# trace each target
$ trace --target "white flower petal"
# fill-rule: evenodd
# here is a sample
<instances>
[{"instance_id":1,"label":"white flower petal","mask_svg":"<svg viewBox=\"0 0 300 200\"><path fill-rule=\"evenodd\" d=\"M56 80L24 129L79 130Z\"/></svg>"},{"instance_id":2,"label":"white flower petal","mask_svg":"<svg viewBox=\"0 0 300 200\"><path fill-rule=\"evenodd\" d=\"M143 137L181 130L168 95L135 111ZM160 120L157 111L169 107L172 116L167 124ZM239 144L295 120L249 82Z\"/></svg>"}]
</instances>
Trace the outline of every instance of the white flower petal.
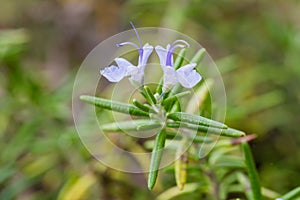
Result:
<instances>
[{"instance_id":1,"label":"white flower petal","mask_svg":"<svg viewBox=\"0 0 300 200\"><path fill-rule=\"evenodd\" d=\"M167 49L164 48L158 45L158 46L155 47L156 52L159 57L161 66L165 66L166 65L167 53L168 53Z\"/></svg>"},{"instance_id":2,"label":"white flower petal","mask_svg":"<svg viewBox=\"0 0 300 200\"><path fill-rule=\"evenodd\" d=\"M178 84L178 81L176 77L176 73L173 67L167 66L162 66L164 72L163 85L163 92L166 92L170 90L177 82Z\"/></svg>"},{"instance_id":3,"label":"white flower petal","mask_svg":"<svg viewBox=\"0 0 300 200\"><path fill-rule=\"evenodd\" d=\"M129 79L133 85L138 86L139 86L143 85L144 81L144 74L143 72L141 73L142 72L138 73L140 72L133 74Z\"/></svg>"},{"instance_id":4,"label":"white flower petal","mask_svg":"<svg viewBox=\"0 0 300 200\"><path fill-rule=\"evenodd\" d=\"M119 67L112 65L108 67L107 67L99 72L101 73L101 74L111 82L118 82L125 77L126 73L126 69L122 67Z\"/></svg>"},{"instance_id":5,"label":"white flower petal","mask_svg":"<svg viewBox=\"0 0 300 200\"><path fill-rule=\"evenodd\" d=\"M115 58L115 61L120 68L124 68L127 69L129 65L130 66L133 66L133 64L127 60L123 58Z\"/></svg>"},{"instance_id":6,"label":"white flower petal","mask_svg":"<svg viewBox=\"0 0 300 200\"><path fill-rule=\"evenodd\" d=\"M132 83L134 83L134 85L142 85L143 83L144 75L144 71L142 67L140 66L135 66L130 63L130 62L123 58L116 58L115 60L118 65L118 66L126 68L125 75L126 76L132 76L129 78Z\"/></svg>"},{"instance_id":7,"label":"white flower petal","mask_svg":"<svg viewBox=\"0 0 300 200\"><path fill-rule=\"evenodd\" d=\"M194 70L194 68L198 65L195 63L191 63L186 65L185 65L179 68L177 71L182 72L186 72L186 73Z\"/></svg>"},{"instance_id":8,"label":"white flower petal","mask_svg":"<svg viewBox=\"0 0 300 200\"><path fill-rule=\"evenodd\" d=\"M127 60L123 58L116 58L115 61L120 68L125 68L125 76L128 76L134 74L138 72L138 67L134 66L132 63Z\"/></svg>"},{"instance_id":9,"label":"white flower petal","mask_svg":"<svg viewBox=\"0 0 300 200\"><path fill-rule=\"evenodd\" d=\"M176 71L176 75L177 79L182 86L186 88L191 88L195 86L202 78L200 74L195 70L194 69L196 66L196 64L194 63L183 66Z\"/></svg>"},{"instance_id":10,"label":"white flower petal","mask_svg":"<svg viewBox=\"0 0 300 200\"><path fill-rule=\"evenodd\" d=\"M130 76L135 74L139 72L139 68L135 66L128 66L126 72L126 76Z\"/></svg>"},{"instance_id":11,"label":"white flower petal","mask_svg":"<svg viewBox=\"0 0 300 200\"><path fill-rule=\"evenodd\" d=\"M147 44L144 45L143 50L143 55L141 63L138 64L141 66L145 66L147 63L148 59L151 54L153 50L153 46L152 46L147 43Z\"/></svg>"},{"instance_id":12,"label":"white flower petal","mask_svg":"<svg viewBox=\"0 0 300 200\"><path fill-rule=\"evenodd\" d=\"M133 71L135 70L136 71L138 70L137 67L133 66L130 62L123 58L116 58L115 61L116 62L118 66L112 65L108 67L107 67L99 72L111 82L118 82L126 76L130 75L132 75L128 73L137 73ZM135 68L137 69L134 69Z\"/></svg>"}]
</instances>

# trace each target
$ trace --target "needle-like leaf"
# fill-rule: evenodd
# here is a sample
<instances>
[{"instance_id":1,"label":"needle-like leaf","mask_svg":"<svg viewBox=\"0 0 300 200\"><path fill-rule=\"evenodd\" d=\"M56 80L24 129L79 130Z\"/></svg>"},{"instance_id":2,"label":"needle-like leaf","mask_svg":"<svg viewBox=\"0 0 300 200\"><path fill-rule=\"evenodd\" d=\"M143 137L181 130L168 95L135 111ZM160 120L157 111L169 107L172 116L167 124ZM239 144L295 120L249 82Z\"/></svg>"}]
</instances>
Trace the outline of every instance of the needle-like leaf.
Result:
<instances>
[{"instance_id":1,"label":"needle-like leaf","mask_svg":"<svg viewBox=\"0 0 300 200\"><path fill-rule=\"evenodd\" d=\"M247 142L243 142L242 145L243 150L245 159L246 168L248 173L249 179L251 185L252 195L253 200L260 200L262 199L261 190L258 173L257 172L251 151L251 150Z\"/></svg>"},{"instance_id":2,"label":"needle-like leaf","mask_svg":"<svg viewBox=\"0 0 300 200\"><path fill-rule=\"evenodd\" d=\"M175 100L179 99L180 98L190 94L192 92L188 91L184 91L184 92L179 93L169 97L164 100L163 99L162 105L166 107L173 106L170 104L173 104Z\"/></svg>"},{"instance_id":3,"label":"needle-like leaf","mask_svg":"<svg viewBox=\"0 0 300 200\"><path fill-rule=\"evenodd\" d=\"M151 90L148 86L144 86L144 87L146 94L148 97L147 99L150 99L150 102L149 103L153 105L157 104L156 103L156 99L153 94Z\"/></svg>"},{"instance_id":4,"label":"needle-like leaf","mask_svg":"<svg viewBox=\"0 0 300 200\"><path fill-rule=\"evenodd\" d=\"M161 160L163 154L163 150L165 143L166 137L166 133L165 129L162 129L156 136L151 157L150 166L148 177L148 187L150 190L153 189L154 186L156 182L159 168Z\"/></svg>"},{"instance_id":5,"label":"needle-like leaf","mask_svg":"<svg viewBox=\"0 0 300 200\"><path fill-rule=\"evenodd\" d=\"M190 62L191 63L195 63L199 64L202 60L205 54L206 50L203 48L199 50L195 55Z\"/></svg>"},{"instance_id":6,"label":"needle-like leaf","mask_svg":"<svg viewBox=\"0 0 300 200\"><path fill-rule=\"evenodd\" d=\"M186 135L186 136L188 140L192 140L195 143L209 143L213 142L213 139L210 137L194 135ZM175 132L173 132L167 131L167 136L166 134L167 139L171 139L180 140L183 138L182 134L178 134Z\"/></svg>"},{"instance_id":7,"label":"needle-like leaf","mask_svg":"<svg viewBox=\"0 0 300 200\"><path fill-rule=\"evenodd\" d=\"M157 128L161 126L160 122L156 120L152 120L140 119L138 120L134 120L118 122L111 123L105 124L102 125L102 130L107 132L118 131L136 131L145 130L149 130Z\"/></svg>"},{"instance_id":8,"label":"needle-like leaf","mask_svg":"<svg viewBox=\"0 0 300 200\"><path fill-rule=\"evenodd\" d=\"M241 131L235 129L229 128L225 129L221 128L210 127L201 125L190 124L186 123L176 123L168 122L167 125L167 127L174 128L185 128L193 130L198 130L196 131L210 134L213 134L230 137L240 137L245 136L245 133Z\"/></svg>"},{"instance_id":9,"label":"needle-like leaf","mask_svg":"<svg viewBox=\"0 0 300 200\"><path fill-rule=\"evenodd\" d=\"M161 78L159 83L156 89L156 93L161 94L162 92L163 82L163 78Z\"/></svg>"},{"instance_id":10,"label":"needle-like leaf","mask_svg":"<svg viewBox=\"0 0 300 200\"><path fill-rule=\"evenodd\" d=\"M175 121L184 122L199 125L210 126L219 128L223 128L225 129L228 127L224 124L210 119L197 115L194 115L182 112L174 112L176 113L172 113L167 116L168 119L171 119Z\"/></svg>"},{"instance_id":11,"label":"needle-like leaf","mask_svg":"<svg viewBox=\"0 0 300 200\"><path fill-rule=\"evenodd\" d=\"M181 49L174 63L174 66L175 70L179 69L181 66L184 60L184 57L186 53L187 49L185 48L183 49Z\"/></svg>"},{"instance_id":12,"label":"needle-like leaf","mask_svg":"<svg viewBox=\"0 0 300 200\"><path fill-rule=\"evenodd\" d=\"M149 112L150 111L150 107L148 107L141 103L135 99L133 99L133 104L138 108L146 112Z\"/></svg>"},{"instance_id":13,"label":"needle-like leaf","mask_svg":"<svg viewBox=\"0 0 300 200\"><path fill-rule=\"evenodd\" d=\"M91 96L84 95L80 96L80 98L81 100L99 107L110 110L127 114L138 116L142 116L149 117L149 113L148 113L137 108L132 105L123 103L121 102L110 100L105 99L97 97Z\"/></svg>"}]
</instances>

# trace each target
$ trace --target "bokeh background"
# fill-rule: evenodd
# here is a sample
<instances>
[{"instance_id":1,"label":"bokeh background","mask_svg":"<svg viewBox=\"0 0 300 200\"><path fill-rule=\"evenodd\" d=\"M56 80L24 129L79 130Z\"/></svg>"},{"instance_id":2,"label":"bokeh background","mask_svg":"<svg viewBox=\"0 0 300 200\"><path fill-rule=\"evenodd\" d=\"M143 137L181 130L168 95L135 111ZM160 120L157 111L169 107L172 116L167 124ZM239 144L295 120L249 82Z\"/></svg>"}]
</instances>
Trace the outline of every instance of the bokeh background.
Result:
<instances>
[{"instance_id":1,"label":"bokeh background","mask_svg":"<svg viewBox=\"0 0 300 200\"><path fill-rule=\"evenodd\" d=\"M151 192L146 189L146 177L142 174L127 174L107 168L91 157L79 140L72 119L71 105L72 87L76 72L86 55L101 41L124 30L130 29L129 21L133 21L137 27L165 27L179 31L191 37L204 46L216 62L223 76L228 100L226 123L248 133L255 133L259 137L250 144L257 164L262 186L280 193L285 193L300 184L300 137L299 132L300 114L300 2L295 0L256 1L252 0L241 1L233 0L210 1L198 0L89 0L85 1L73 0L27 0L23 1L11 0L2 0L0 8L0 189L0 199L134 199L152 199L170 185L166 184Z\"/></svg>"}]
</instances>

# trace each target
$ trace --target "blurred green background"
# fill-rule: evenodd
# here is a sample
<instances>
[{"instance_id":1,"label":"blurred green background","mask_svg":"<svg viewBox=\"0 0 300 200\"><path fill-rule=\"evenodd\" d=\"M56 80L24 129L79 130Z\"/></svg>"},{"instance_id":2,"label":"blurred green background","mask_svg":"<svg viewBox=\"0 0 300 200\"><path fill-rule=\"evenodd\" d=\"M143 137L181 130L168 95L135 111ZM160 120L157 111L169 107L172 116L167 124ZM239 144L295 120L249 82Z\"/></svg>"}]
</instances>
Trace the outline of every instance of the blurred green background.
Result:
<instances>
[{"instance_id":1,"label":"blurred green background","mask_svg":"<svg viewBox=\"0 0 300 200\"><path fill-rule=\"evenodd\" d=\"M27 0L23 1L11 0L2 0L0 8L0 149L0 199L78 199L143 199L152 199L171 185L166 184L151 192L146 189L146 177L142 174L127 174L107 168L91 157L80 142L72 121L71 104L72 87L76 71L87 54L101 41L124 30L130 29L129 21L133 21L137 27L157 26L174 29L191 37L204 46L216 62L223 76L228 100L226 123L248 133L256 133L258 137L251 145L257 165L262 185L279 193L285 193L300 184L300 137L299 133L300 115L300 93L299 89L300 75L300 2L291 0L260 1L248 0L243 1L231 0L210 1L198 0L155 0L151 1L141 0L89 0L85 1L73 0Z\"/></svg>"}]
</instances>

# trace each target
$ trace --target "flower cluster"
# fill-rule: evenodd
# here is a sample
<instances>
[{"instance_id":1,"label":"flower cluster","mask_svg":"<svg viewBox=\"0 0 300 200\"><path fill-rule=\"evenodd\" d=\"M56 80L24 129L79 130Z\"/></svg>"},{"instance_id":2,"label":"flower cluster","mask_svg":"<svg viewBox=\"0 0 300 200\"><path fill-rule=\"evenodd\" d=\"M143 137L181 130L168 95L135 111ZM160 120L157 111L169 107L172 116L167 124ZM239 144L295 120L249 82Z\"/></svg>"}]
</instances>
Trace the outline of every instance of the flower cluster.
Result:
<instances>
[{"instance_id":1,"label":"flower cluster","mask_svg":"<svg viewBox=\"0 0 300 200\"><path fill-rule=\"evenodd\" d=\"M176 48L186 48L190 46L186 41L182 40L176 40L172 44L168 44L165 49L159 45L155 47L155 50L160 60L160 64L162 68L164 73L163 82L163 93L168 92L175 84L180 83L183 87L187 88L191 88L195 86L202 78L200 74L194 69L197 64L195 63L191 63L181 67L177 70L174 68L173 53ZM130 80L133 85L138 86L143 85L144 81L144 73L145 69L148 59L152 52L154 48L150 45L147 42L143 47L141 40L137 31L133 24L131 24L136 34L139 43L138 45L132 42L124 42L116 45L119 47L126 45L130 45L136 48L139 52L138 65L136 66L127 60L123 58L116 58L115 61L118 66L112 65L100 71L100 73L110 81L113 82L118 82L125 77L130 76L129 80Z\"/></svg>"}]
</instances>

